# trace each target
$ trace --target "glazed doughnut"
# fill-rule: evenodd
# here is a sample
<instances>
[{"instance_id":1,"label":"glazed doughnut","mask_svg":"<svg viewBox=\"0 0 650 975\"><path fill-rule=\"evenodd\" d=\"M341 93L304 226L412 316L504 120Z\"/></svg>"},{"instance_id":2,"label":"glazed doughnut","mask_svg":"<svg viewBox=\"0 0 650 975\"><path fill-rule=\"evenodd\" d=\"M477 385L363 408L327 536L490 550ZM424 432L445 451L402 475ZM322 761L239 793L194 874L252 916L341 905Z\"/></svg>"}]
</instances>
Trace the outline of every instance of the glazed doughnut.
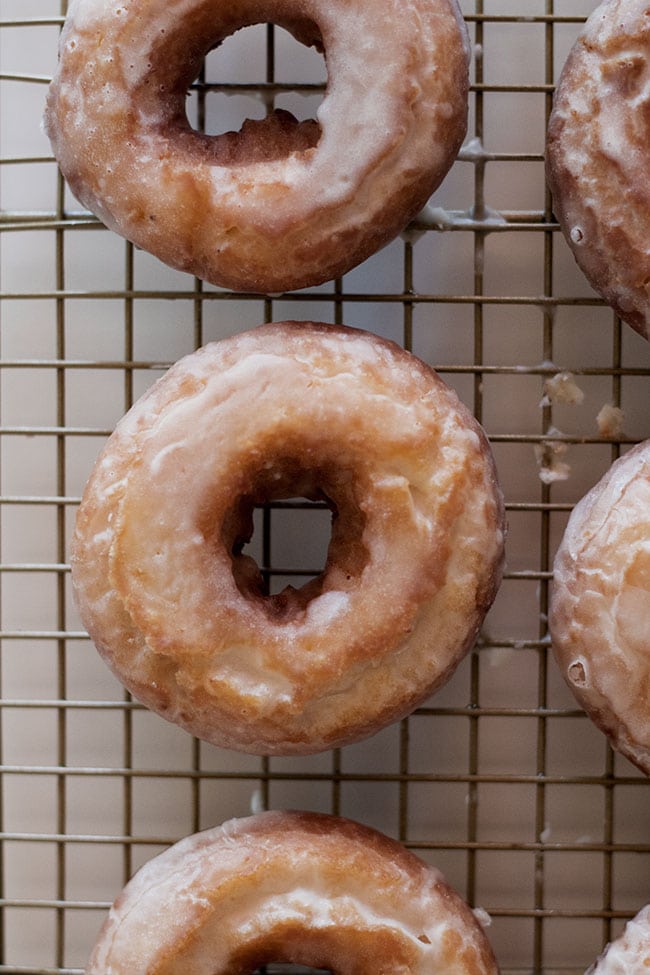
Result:
<instances>
[{"instance_id":1,"label":"glazed doughnut","mask_svg":"<svg viewBox=\"0 0 650 975\"><path fill-rule=\"evenodd\" d=\"M599 728L609 736L613 747L650 776L650 662L647 637L650 608L650 440L622 456L574 509L555 559L550 625L554 653L570 689Z\"/></svg>"},{"instance_id":2,"label":"glazed doughnut","mask_svg":"<svg viewBox=\"0 0 650 975\"><path fill-rule=\"evenodd\" d=\"M555 96L547 137L547 177L553 196L554 211L577 262L594 289L612 306L618 315L644 337L650 339L650 187L647 148L650 131L650 20L647 0L606 0L591 14L564 67Z\"/></svg>"},{"instance_id":3,"label":"glazed doughnut","mask_svg":"<svg viewBox=\"0 0 650 975\"><path fill-rule=\"evenodd\" d=\"M299 964L347 975L387 975L398 972L425 975L499 975L490 945L474 913L436 870L386 836L348 820L316 813L273 812L240 819L186 838L143 866L117 898L101 931L85 975L168 975L180 971L201 975L243 975L269 963Z\"/></svg>"},{"instance_id":4,"label":"glazed doughnut","mask_svg":"<svg viewBox=\"0 0 650 975\"><path fill-rule=\"evenodd\" d=\"M61 39L59 65L47 98L45 128L60 166L75 196L109 227L172 266L233 290L276 292L313 285L343 274L395 237L424 205L453 163L466 132L469 44L457 0L181 0L72 0ZM299 122L287 112L273 112L264 120L247 120L241 132L209 136L191 129L185 110L187 88L197 77L205 55L241 27L268 21L285 28L302 43L324 51L329 75L317 120Z\"/></svg>"},{"instance_id":5,"label":"glazed doughnut","mask_svg":"<svg viewBox=\"0 0 650 975\"><path fill-rule=\"evenodd\" d=\"M608 945L603 953L584 975L646 975L650 969L650 904L639 912L634 919L628 922L622 935Z\"/></svg>"},{"instance_id":6,"label":"glazed doughnut","mask_svg":"<svg viewBox=\"0 0 650 975\"><path fill-rule=\"evenodd\" d=\"M488 443L473 417L428 366L393 343L346 327L290 322L267 326L209 345L177 362L120 422L94 468L78 513L71 555L73 581L82 618L96 646L126 687L145 705L212 743L260 754L314 752L366 736L407 713L448 678L473 643L502 576L503 509ZM300 589L264 596L260 571L241 546L251 537L254 504L295 497L324 500L334 516L325 571Z\"/></svg>"}]
</instances>

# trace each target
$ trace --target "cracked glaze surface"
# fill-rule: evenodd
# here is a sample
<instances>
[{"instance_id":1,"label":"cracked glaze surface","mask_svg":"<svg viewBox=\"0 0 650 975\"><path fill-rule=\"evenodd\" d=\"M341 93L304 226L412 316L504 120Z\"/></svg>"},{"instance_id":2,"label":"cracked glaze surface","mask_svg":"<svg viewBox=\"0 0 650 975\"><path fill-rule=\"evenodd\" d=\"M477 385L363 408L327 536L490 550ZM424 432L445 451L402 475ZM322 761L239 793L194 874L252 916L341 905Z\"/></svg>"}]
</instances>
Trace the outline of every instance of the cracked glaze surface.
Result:
<instances>
[{"instance_id":1,"label":"cracked glaze surface","mask_svg":"<svg viewBox=\"0 0 650 975\"><path fill-rule=\"evenodd\" d=\"M394 841L376 831L341 818L313 813L274 812L237 820L182 840L143 867L117 899L103 928L86 971L87 975L154 975L240 975L274 961L327 969L342 975L498 975L498 969L485 933L471 910L448 885L441 874Z\"/></svg>"},{"instance_id":2,"label":"cracked glaze surface","mask_svg":"<svg viewBox=\"0 0 650 975\"><path fill-rule=\"evenodd\" d=\"M619 938L609 944L599 959L588 970L587 975L646 975L650 970L650 904L641 910L626 926L624 931Z\"/></svg>"},{"instance_id":3,"label":"cracked glaze surface","mask_svg":"<svg viewBox=\"0 0 650 975\"><path fill-rule=\"evenodd\" d=\"M547 137L547 174L555 211L566 239L578 263L594 289L642 336L650 338L650 186L647 149L650 136L650 3L646 0L606 0L593 12L569 56L558 85Z\"/></svg>"},{"instance_id":4,"label":"cracked glaze surface","mask_svg":"<svg viewBox=\"0 0 650 975\"><path fill-rule=\"evenodd\" d=\"M465 27L455 0L233 0L227 4L206 0L73 0L61 38L59 66L48 94L44 125L62 170L77 198L114 230L173 266L234 290L277 292L321 283L347 271L397 235L426 202L453 162L466 132L469 46ZM324 49L328 74L326 93L315 120L298 123L286 112L276 112L263 121L247 121L241 132L209 136L191 130L185 112L186 91L198 74L205 54L242 26L268 21L286 28L302 42Z\"/></svg>"},{"instance_id":5,"label":"cracked glaze surface","mask_svg":"<svg viewBox=\"0 0 650 975\"><path fill-rule=\"evenodd\" d=\"M504 509L487 440L471 414L428 366L393 343L346 327L291 322L266 326L208 346L178 362L122 419L95 465L78 514L71 553L73 580L82 617L97 647L122 681L143 703L208 741L256 753L314 752L366 736L407 713L448 678L473 643L502 576ZM251 506L261 501L292 497L325 498L334 515L325 571L306 586L270 597L262 595L258 569L240 548L250 533Z\"/></svg>"},{"instance_id":6,"label":"cracked glaze surface","mask_svg":"<svg viewBox=\"0 0 650 975\"><path fill-rule=\"evenodd\" d=\"M550 625L554 652L570 689L597 725L609 736L613 746L646 773L650 775L650 652L648 648L648 620L650 616L650 440L621 457L574 509L555 560Z\"/></svg>"}]
</instances>

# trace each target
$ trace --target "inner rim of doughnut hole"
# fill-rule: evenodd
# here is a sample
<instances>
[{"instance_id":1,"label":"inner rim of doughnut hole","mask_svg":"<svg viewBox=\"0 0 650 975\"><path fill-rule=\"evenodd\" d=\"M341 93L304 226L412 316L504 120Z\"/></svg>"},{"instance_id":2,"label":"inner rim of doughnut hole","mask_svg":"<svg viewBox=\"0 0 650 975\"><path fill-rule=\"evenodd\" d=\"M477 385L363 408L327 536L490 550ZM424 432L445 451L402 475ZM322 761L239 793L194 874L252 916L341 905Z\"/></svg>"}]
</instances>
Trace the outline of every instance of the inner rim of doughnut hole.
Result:
<instances>
[{"instance_id":1,"label":"inner rim of doughnut hole","mask_svg":"<svg viewBox=\"0 0 650 975\"><path fill-rule=\"evenodd\" d=\"M260 971L262 966L268 966L279 975L293 975L297 972L314 975L318 972L336 975L370 975L377 970L377 959L381 960L381 970L398 972L413 971L418 967L418 953L407 938L388 925L364 928L363 924L342 920L336 924L319 929L289 919L237 948L229 960L228 975L241 975ZM431 944L423 933L418 940Z\"/></svg>"},{"instance_id":2,"label":"inner rim of doughnut hole","mask_svg":"<svg viewBox=\"0 0 650 975\"><path fill-rule=\"evenodd\" d=\"M313 599L328 591L353 589L370 557L363 540L366 518L355 497L354 477L346 471L307 470L294 460L287 459L274 463L272 468L256 473L247 486L227 512L222 524L220 540L231 558L234 582L245 599L258 605L270 618L287 621L299 616ZM284 515L304 514L305 506L330 512L330 533L322 568L316 565L297 574L313 576L299 588L289 584L273 592L273 574L269 566L260 567L255 559L244 550L252 540L256 525L255 513L263 508L272 509L275 503L290 500L291 504L281 507ZM305 522L303 518L298 531L290 541L293 552L312 546L313 536L311 529L309 539L303 535ZM322 521L316 526L312 518L311 524L324 535ZM278 517L280 512L271 510L271 517ZM285 517L283 529L291 527Z\"/></svg>"},{"instance_id":3,"label":"inner rim of doughnut hole","mask_svg":"<svg viewBox=\"0 0 650 975\"><path fill-rule=\"evenodd\" d=\"M297 26L298 37L288 30L274 24L256 24L238 29L218 43L206 56L200 72L188 92L186 111L188 121L198 138L208 140L211 151L221 163L271 161L314 149L320 140L321 130L316 114L323 97L327 76L320 31L310 20Z\"/></svg>"},{"instance_id":4,"label":"inner rim of doughnut hole","mask_svg":"<svg viewBox=\"0 0 650 975\"><path fill-rule=\"evenodd\" d=\"M260 965L254 969L252 975L335 975L332 969L309 966L296 963L278 961L274 961Z\"/></svg>"}]
</instances>

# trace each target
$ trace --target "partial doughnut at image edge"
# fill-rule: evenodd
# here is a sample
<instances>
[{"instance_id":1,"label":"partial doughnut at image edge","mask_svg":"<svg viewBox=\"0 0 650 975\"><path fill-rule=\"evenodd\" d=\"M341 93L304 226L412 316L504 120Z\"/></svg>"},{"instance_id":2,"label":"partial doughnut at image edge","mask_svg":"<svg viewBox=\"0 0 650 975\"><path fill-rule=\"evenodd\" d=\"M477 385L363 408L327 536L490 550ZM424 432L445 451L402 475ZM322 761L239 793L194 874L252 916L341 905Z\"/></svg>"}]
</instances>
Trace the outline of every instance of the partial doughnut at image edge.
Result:
<instances>
[{"instance_id":1,"label":"partial doughnut at image edge","mask_svg":"<svg viewBox=\"0 0 650 975\"><path fill-rule=\"evenodd\" d=\"M276 811L236 820L181 840L141 868L115 901L99 935L85 975L140 975L154 971L212 972L216 975L253 971L269 963L296 964L339 973L361 975L391 975L396 972L417 972L423 975L498 975L499 970L487 937L476 914L447 883L442 874L386 835L350 820L326 814Z\"/></svg>"},{"instance_id":2,"label":"partial doughnut at image edge","mask_svg":"<svg viewBox=\"0 0 650 975\"><path fill-rule=\"evenodd\" d=\"M313 322L284 322L264 326L206 346L178 361L122 418L93 467L77 516L71 548L72 581L82 620L102 657L141 703L206 741L255 754L316 753L364 738L404 716L447 681L474 643L502 579L505 527L504 504L488 439L468 409L428 365L396 344L364 331ZM291 497L320 501L332 511L331 537L324 571L301 587L266 593L259 567L244 549L253 531L254 507Z\"/></svg>"},{"instance_id":3,"label":"partial doughnut at image edge","mask_svg":"<svg viewBox=\"0 0 650 975\"><path fill-rule=\"evenodd\" d=\"M643 442L621 457L574 508L555 559L549 623L553 651L570 690L597 726L607 735L613 747L645 773L650 776L650 659L648 655L648 621L650 617L650 441Z\"/></svg>"},{"instance_id":4,"label":"partial doughnut at image edge","mask_svg":"<svg viewBox=\"0 0 650 975\"><path fill-rule=\"evenodd\" d=\"M650 135L650 4L645 0L606 0L593 11L567 59L558 82L547 132L546 151L546 173L553 200L553 207L569 247L591 286L624 321L647 340L650 336L650 184L647 146Z\"/></svg>"},{"instance_id":5,"label":"partial doughnut at image edge","mask_svg":"<svg viewBox=\"0 0 650 975\"><path fill-rule=\"evenodd\" d=\"M605 951L601 955L587 971L584 975L646 975L650 970L650 904L640 910L634 918L627 923L623 932L619 937L606 946Z\"/></svg>"}]
</instances>

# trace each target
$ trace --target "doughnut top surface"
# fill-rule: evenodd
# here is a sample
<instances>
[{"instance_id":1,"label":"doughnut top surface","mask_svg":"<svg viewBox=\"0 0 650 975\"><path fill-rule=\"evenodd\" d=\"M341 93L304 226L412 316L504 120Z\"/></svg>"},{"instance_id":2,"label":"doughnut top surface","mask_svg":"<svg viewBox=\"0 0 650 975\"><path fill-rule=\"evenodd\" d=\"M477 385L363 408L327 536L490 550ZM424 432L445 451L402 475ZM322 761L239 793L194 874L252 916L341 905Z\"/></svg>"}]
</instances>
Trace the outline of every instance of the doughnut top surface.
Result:
<instances>
[{"instance_id":1,"label":"doughnut top surface","mask_svg":"<svg viewBox=\"0 0 650 975\"><path fill-rule=\"evenodd\" d=\"M567 60L558 85L548 131L547 148L547 174L556 214L577 262L596 291L642 336L650 338L650 187L648 145L650 141L650 8L647 0L607 0L594 10Z\"/></svg>"},{"instance_id":2,"label":"doughnut top surface","mask_svg":"<svg viewBox=\"0 0 650 975\"><path fill-rule=\"evenodd\" d=\"M345 273L393 238L424 205L453 162L466 132L469 48L466 30L455 0L231 0L227 4L205 0L72 0L61 39L59 66L48 95L44 124L58 162L76 197L111 228L171 265L233 290L275 292L313 285ZM287 111L273 112L264 120L247 120L241 131L206 135L191 128L184 108L188 86L197 78L205 55L241 27L268 21L285 28L300 41L324 51L329 80L316 119L298 122Z\"/></svg>"},{"instance_id":3,"label":"doughnut top surface","mask_svg":"<svg viewBox=\"0 0 650 975\"><path fill-rule=\"evenodd\" d=\"M442 875L386 836L346 819L314 813L273 812L233 821L183 840L143 866L117 899L102 930L86 971L87 975L170 975L187 971L195 975L243 975L271 962L300 964L344 975L497 975L498 971L490 945L474 914L445 881Z\"/></svg>"},{"instance_id":4,"label":"doughnut top surface","mask_svg":"<svg viewBox=\"0 0 650 975\"><path fill-rule=\"evenodd\" d=\"M428 366L393 343L345 327L291 322L266 326L208 346L176 363L121 421L95 466L78 513L71 556L74 588L84 621L97 647L123 682L143 703L209 741L259 753L314 752L366 736L407 713L448 678L472 644L501 579L504 532L503 505L487 440L471 414ZM301 588L265 595L259 570L242 548L252 531L252 510L258 503L294 497L323 500L332 511L332 532L325 570Z\"/></svg>"},{"instance_id":5,"label":"doughnut top surface","mask_svg":"<svg viewBox=\"0 0 650 975\"><path fill-rule=\"evenodd\" d=\"M613 746L646 773L650 775L650 653L648 647L648 621L650 617L650 441L636 447L620 458L574 509L555 560L550 622L554 652L570 689L598 726L609 736Z\"/></svg>"}]
</instances>

